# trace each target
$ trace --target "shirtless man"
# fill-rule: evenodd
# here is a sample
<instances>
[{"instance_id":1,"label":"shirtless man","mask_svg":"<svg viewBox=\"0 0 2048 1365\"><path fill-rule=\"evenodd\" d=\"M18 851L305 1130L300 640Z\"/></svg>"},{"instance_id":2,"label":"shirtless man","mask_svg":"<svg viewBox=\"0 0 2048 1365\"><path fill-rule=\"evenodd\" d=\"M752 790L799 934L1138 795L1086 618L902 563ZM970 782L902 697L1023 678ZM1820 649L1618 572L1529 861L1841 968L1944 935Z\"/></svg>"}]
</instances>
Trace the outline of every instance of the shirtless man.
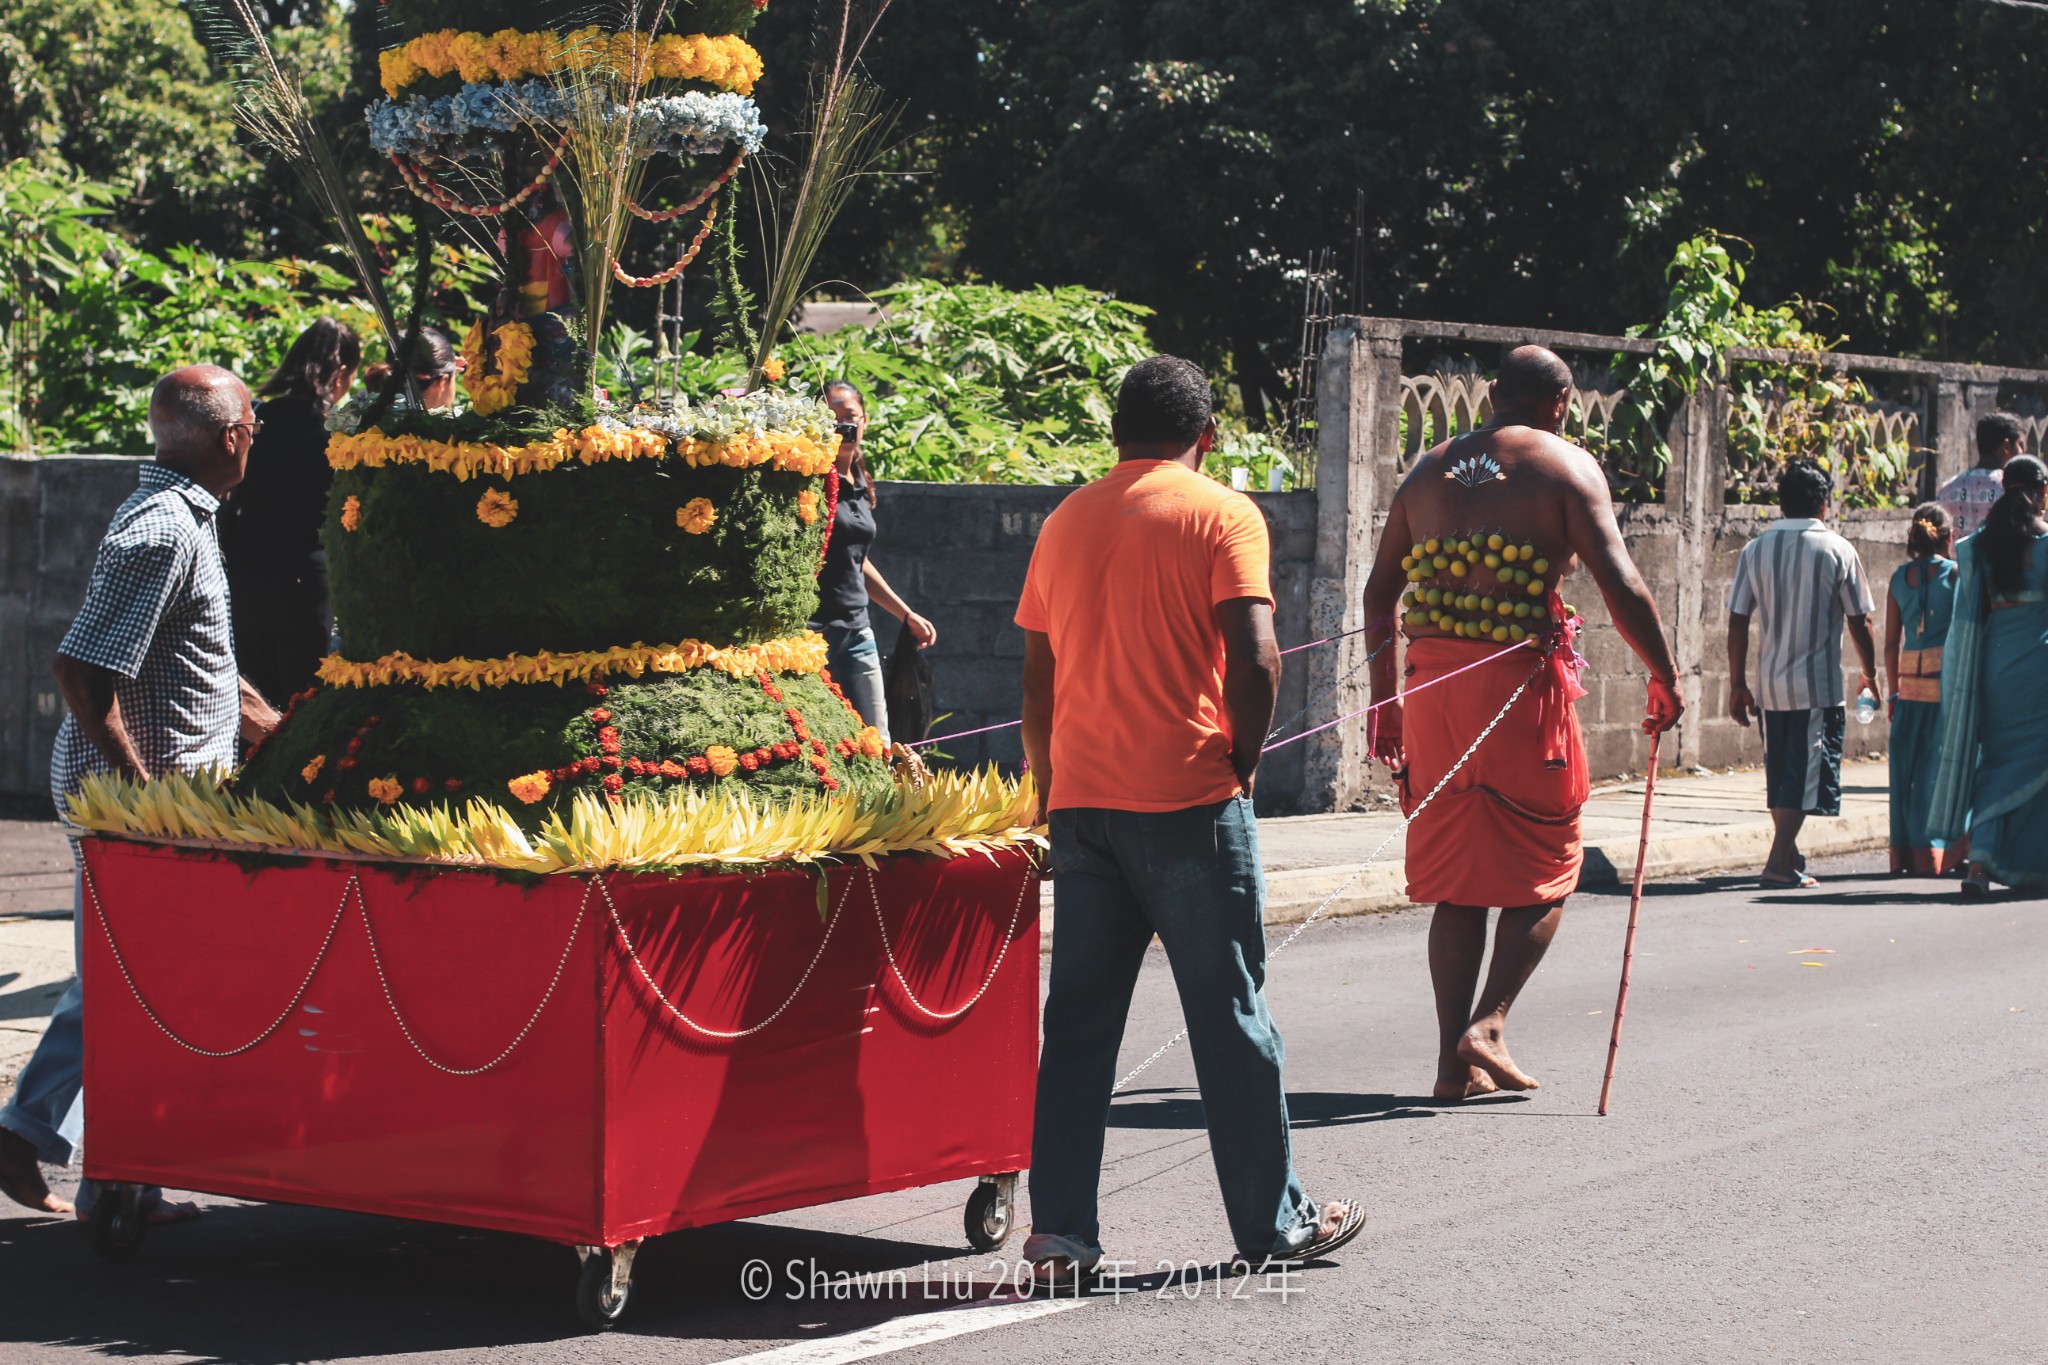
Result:
<instances>
[{"instance_id":1,"label":"shirtless man","mask_svg":"<svg viewBox=\"0 0 2048 1365\"><path fill-rule=\"evenodd\" d=\"M1371 752L1394 769L1411 815L1496 715L1506 716L1409 827L1406 859L1410 900L1436 904L1428 946L1441 1040L1433 1094L1441 1101L1539 1085L1510 1058L1504 1038L1507 1012L1555 936L1565 898L1576 886L1583 857L1578 815L1588 792L1587 762L1577 720L1576 612L1562 604L1557 587L1582 563L1606 602L1611 621L1651 673L1644 733L1668 730L1683 712L1673 664L1653 601L1624 546L1600 464L1559 435L1570 404L1570 370L1552 351L1526 345L1508 353L1491 388L1492 417L1484 428L1450 440L1423 455L1397 493L1364 595L1369 649L1405 634L1409 699L1398 698L1394 650L1380 650L1370 673L1377 725ZM1489 907L1501 906L1490 971L1475 1003Z\"/></svg>"}]
</instances>

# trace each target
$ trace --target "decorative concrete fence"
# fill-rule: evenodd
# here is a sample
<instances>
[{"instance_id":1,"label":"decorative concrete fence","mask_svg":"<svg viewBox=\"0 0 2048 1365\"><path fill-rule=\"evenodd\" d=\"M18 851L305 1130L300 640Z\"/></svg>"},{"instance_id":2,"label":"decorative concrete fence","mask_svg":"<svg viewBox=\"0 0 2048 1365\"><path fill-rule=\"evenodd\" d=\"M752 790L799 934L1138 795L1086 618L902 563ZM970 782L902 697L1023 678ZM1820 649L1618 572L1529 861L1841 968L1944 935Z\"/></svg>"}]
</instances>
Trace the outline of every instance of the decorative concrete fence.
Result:
<instances>
[{"instance_id":1,"label":"decorative concrete fence","mask_svg":"<svg viewBox=\"0 0 2048 1365\"><path fill-rule=\"evenodd\" d=\"M1653 343L1639 339L1385 318L1339 318L1329 332L1318 379L1318 531L1308 628L1319 637L1362 626L1362 589L1391 499L1416 456L1428 446L1487 420L1486 379L1508 348L1532 342L1554 349L1571 365L1576 379L1571 434L1597 448L1622 394L1612 369L1616 356L1649 352ZM1650 500L1623 506L1618 513L1629 549L1654 593L1673 644L1689 711L1663 761L1686 767L1761 763L1761 736L1727 718L1726 595L1740 551L1775 510L1734 501L1729 456L1731 391L1723 385L1691 396L1669 420L1671 460ZM2021 414L2033 452L2048 439L2048 372L1832 353L1820 363L1862 378L1878 398L1864 413L1884 437L1905 442L1920 454L1904 496L1928 498L1941 481L1974 463L1974 426L1979 415L2001 406ZM1640 770L1648 752L1640 731L1646 673L1614 632L1595 587L1582 571L1566 583L1566 594L1586 616L1587 697L1579 704L1595 777ZM1368 764L1363 727L1341 727L1311 741L1300 801L1307 810L1352 809L1386 795L1391 787ZM1904 557L1905 509L1842 511L1833 520L1860 552L1881 613L1886 581ZM1366 705L1363 643L1354 636L1339 648L1310 655L1308 687L1332 716ZM1882 721L1865 728L1851 725L1850 753L1882 751L1889 737ZM1732 365L1814 359L1740 350L1730 357ZM1844 641L1846 686L1853 686L1854 653Z\"/></svg>"},{"instance_id":2,"label":"decorative concrete fence","mask_svg":"<svg viewBox=\"0 0 2048 1365\"><path fill-rule=\"evenodd\" d=\"M1649 344L1625 338L1377 318L1337 318L1329 331L1318 378L1319 446L1314 490L1254 496L1272 531L1277 630L1284 648L1361 627L1363 582L1390 499L1425 445L1486 420L1485 380L1505 348L1531 341L1552 347L1573 364L1579 394L1573 432L1597 445L1621 398L1611 362ZM1038 530L1070 488L882 483L874 559L893 585L940 630L931 660L945 735L1005 724L1019 715L1022 636L1010 620ZM1737 554L1773 510L1730 502L1727 390L1694 396L1670 421L1672 460L1651 500L1621 509L1623 531L1672 634L1689 708L1667 762L1718 767L1761 762L1760 737L1726 719L1725 596ZM0 794L41 792L61 708L48 663L83 595L100 531L136 481L132 458L0 456ZM1924 454L1914 475L1921 493L1972 462L1975 417L1997 405L2021 412L2036 452L2048 434L2048 373L1837 354L1827 361L1865 377L1881 397L1869 417ZM1587 696L1580 704L1596 777L1640 769L1647 747L1637 730L1644 696L1643 671L1613 633L1594 587L1581 574L1566 590L1586 616ZM1353 809L1389 797L1390 787L1366 760L1364 725L1354 721L1277 751L1261 774L1258 805L1267 812ZM1288 657L1278 714L1285 735L1324 723L1366 705L1365 650L1356 636ZM1877 597L1904 553L1904 511L1849 511L1835 520L1860 550ZM937 746L954 762L1015 764L1022 756L1016 728L1005 728ZM1851 753L1885 748L1883 722L1850 734ZM875 612L883 651L894 648L896 623Z\"/></svg>"}]
</instances>

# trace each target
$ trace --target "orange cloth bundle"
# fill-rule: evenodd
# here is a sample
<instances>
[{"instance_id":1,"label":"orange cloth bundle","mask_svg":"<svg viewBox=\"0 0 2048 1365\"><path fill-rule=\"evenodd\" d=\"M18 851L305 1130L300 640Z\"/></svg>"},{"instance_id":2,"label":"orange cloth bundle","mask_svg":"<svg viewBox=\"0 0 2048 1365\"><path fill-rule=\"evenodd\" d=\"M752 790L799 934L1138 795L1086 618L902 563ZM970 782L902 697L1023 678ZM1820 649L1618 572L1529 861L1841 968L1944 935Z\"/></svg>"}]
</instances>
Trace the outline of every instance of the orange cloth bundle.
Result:
<instances>
[{"instance_id":1,"label":"orange cloth bundle","mask_svg":"<svg viewBox=\"0 0 2048 1365\"><path fill-rule=\"evenodd\" d=\"M1501 653L1495 645L1444 638L1410 640L1403 727L1408 766L1401 776L1403 811L1411 814L1526 678L1528 689L1407 832L1408 897L1413 901L1487 907L1535 905L1559 900L1577 888L1583 857L1579 815L1589 793L1588 764L1574 703L1579 694L1568 644L1539 664L1535 644Z\"/></svg>"}]
</instances>

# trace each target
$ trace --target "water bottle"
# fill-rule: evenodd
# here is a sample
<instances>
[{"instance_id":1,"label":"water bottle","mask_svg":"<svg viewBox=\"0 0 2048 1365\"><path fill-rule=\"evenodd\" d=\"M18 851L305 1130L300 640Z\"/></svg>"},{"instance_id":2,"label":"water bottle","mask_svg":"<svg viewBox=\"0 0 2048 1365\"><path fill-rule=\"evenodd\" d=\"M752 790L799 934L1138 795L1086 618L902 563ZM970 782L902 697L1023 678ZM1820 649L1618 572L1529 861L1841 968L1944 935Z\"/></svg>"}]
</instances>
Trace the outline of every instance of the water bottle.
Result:
<instances>
[{"instance_id":1,"label":"water bottle","mask_svg":"<svg viewBox=\"0 0 2048 1365\"><path fill-rule=\"evenodd\" d=\"M1860 690L1857 697L1855 713L1858 723L1865 726L1872 724L1878 713L1878 702L1873 692L1867 687Z\"/></svg>"}]
</instances>

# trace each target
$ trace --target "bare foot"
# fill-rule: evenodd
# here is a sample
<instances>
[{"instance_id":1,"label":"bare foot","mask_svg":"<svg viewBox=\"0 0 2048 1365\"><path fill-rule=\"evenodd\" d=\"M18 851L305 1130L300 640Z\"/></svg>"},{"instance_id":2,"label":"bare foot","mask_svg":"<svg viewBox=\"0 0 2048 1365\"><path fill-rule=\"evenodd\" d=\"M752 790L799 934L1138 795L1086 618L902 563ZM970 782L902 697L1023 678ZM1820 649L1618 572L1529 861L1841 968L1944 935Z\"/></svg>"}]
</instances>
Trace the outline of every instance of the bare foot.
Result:
<instances>
[{"instance_id":1,"label":"bare foot","mask_svg":"<svg viewBox=\"0 0 2048 1365\"><path fill-rule=\"evenodd\" d=\"M1540 1089L1540 1082L1517 1067L1507 1051L1498 1022L1487 1020L1473 1025L1460 1039L1457 1050L1459 1057L1487 1075L1502 1089L1520 1091Z\"/></svg>"},{"instance_id":2,"label":"bare foot","mask_svg":"<svg viewBox=\"0 0 2048 1365\"><path fill-rule=\"evenodd\" d=\"M40 1212L62 1215L74 1212L73 1205L50 1191L40 1172L36 1149L26 1139L10 1130L0 1129L0 1192L17 1203Z\"/></svg>"},{"instance_id":3,"label":"bare foot","mask_svg":"<svg viewBox=\"0 0 2048 1365\"><path fill-rule=\"evenodd\" d=\"M1437 1077L1432 1090L1432 1097L1441 1101L1453 1101L1496 1092L1500 1088L1484 1071L1460 1058L1448 1063L1440 1062Z\"/></svg>"}]
</instances>

